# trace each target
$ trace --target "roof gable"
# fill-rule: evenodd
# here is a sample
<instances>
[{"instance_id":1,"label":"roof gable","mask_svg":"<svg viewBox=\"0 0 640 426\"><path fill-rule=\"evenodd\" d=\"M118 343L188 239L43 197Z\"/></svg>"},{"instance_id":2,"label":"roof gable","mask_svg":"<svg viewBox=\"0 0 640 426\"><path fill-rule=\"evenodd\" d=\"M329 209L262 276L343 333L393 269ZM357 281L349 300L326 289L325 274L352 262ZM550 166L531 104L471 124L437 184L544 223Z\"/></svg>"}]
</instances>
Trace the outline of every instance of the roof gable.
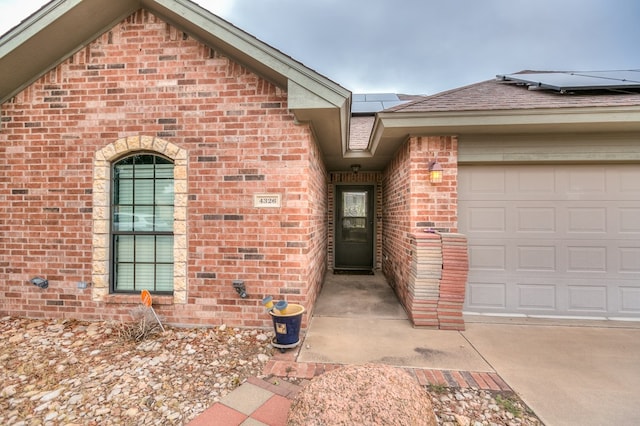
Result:
<instances>
[{"instance_id":1,"label":"roof gable","mask_svg":"<svg viewBox=\"0 0 640 426\"><path fill-rule=\"evenodd\" d=\"M83 47L137 10L145 9L201 42L215 49L288 92L288 105L297 120L310 123L324 153L330 152L341 156L347 144L351 102L351 93L342 87L189 0L52 0L0 38L0 104L6 101Z\"/></svg>"}]
</instances>

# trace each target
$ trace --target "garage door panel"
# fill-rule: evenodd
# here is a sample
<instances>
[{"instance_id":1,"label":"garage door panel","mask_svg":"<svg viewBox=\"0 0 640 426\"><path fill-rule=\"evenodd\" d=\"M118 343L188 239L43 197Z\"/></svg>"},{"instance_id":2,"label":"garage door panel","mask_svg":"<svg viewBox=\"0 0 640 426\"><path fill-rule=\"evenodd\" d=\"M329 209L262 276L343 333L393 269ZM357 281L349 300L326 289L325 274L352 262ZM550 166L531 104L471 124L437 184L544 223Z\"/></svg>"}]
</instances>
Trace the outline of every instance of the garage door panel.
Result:
<instances>
[{"instance_id":1,"label":"garage door panel","mask_svg":"<svg viewBox=\"0 0 640 426\"><path fill-rule=\"evenodd\" d=\"M601 272L607 272L607 247L596 246L571 245L567 247L567 272L582 272L586 273Z\"/></svg>"},{"instance_id":2,"label":"garage door panel","mask_svg":"<svg viewBox=\"0 0 640 426\"><path fill-rule=\"evenodd\" d=\"M504 232L506 224L506 212L504 207L494 207L489 206L485 207L479 207L469 208L467 216L468 224L468 228L474 232Z\"/></svg>"},{"instance_id":3,"label":"garage door panel","mask_svg":"<svg viewBox=\"0 0 640 426\"><path fill-rule=\"evenodd\" d=\"M470 266L465 307L467 311L540 315L611 317L640 317L640 165L533 165L497 166L460 166L459 193L459 229L468 237Z\"/></svg>"},{"instance_id":4,"label":"garage door panel","mask_svg":"<svg viewBox=\"0 0 640 426\"><path fill-rule=\"evenodd\" d=\"M618 228L620 233L636 234L640 235L640 208L630 207L621 207L617 210L618 224Z\"/></svg>"},{"instance_id":5,"label":"garage door panel","mask_svg":"<svg viewBox=\"0 0 640 426\"><path fill-rule=\"evenodd\" d=\"M612 179L615 179L615 183L611 189L610 195L615 196L616 199L627 200L636 200L640 199L640 181L638 178L638 171L631 169L619 171ZM636 165L635 167L640 167Z\"/></svg>"},{"instance_id":6,"label":"garage door panel","mask_svg":"<svg viewBox=\"0 0 640 426\"><path fill-rule=\"evenodd\" d=\"M506 247L499 243L496 244L476 244L468 246L469 256L469 270L502 271L506 271Z\"/></svg>"},{"instance_id":7,"label":"garage door panel","mask_svg":"<svg viewBox=\"0 0 640 426\"><path fill-rule=\"evenodd\" d=\"M640 282L640 247L618 247L618 272L624 274L636 274Z\"/></svg>"},{"instance_id":8,"label":"garage door panel","mask_svg":"<svg viewBox=\"0 0 640 426\"><path fill-rule=\"evenodd\" d=\"M531 310L556 311L557 307L556 286L551 284L523 284L521 283L517 285L518 291L518 306L520 309Z\"/></svg>"},{"instance_id":9,"label":"garage door panel","mask_svg":"<svg viewBox=\"0 0 640 426\"><path fill-rule=\"evenodd\" d=\"M607 213L605 207L567 207L568 221L568 226L567 231L569 234L576 233L607 233Z\"/></svg>"},{"instance_id":10,"label":"garage door panel","mask_svg":"<svg viewBox=\"0 0 640 426\"><path fill-rule=\"evenodd\" d=\"M588 194L592 196L595 194L600 196L607 192L607 181L606 168L603 166L581 166L579 167L571 167L562 169L567 175L566 184L567 182L567 191L569 197L574 196L577 194L587 195Z\"/></svg>"},{"instance_id":11,"label":"garage door panel","mask_svg":"<svg viewBox=\"0 0 640 426\"><path fill-rule=\"evenodd\" d=\"M498 276L493 279L489 279L488 282L481 282L469 281L468 286L468 291L466 297L468 306L472 308L485 310L486 309L503 311L507 307L506 298L506 290L507 284L504 282L498 282Z\"/></svg>"},{"instance_id":12,"label":"garage door panel","mask_svg":"<svg viewBox=\"0 0 640 426\"><path fill-rule=\"evenodd\" d=\"M588 280L593 280L618 277L624 268L630 273L634 273L635 263L638 259L640 247L633 246L627 247L621 246L622 241L617 243L609 240L584 239L563 240L557 243L559 254L558 260L560 264L559 272L563 272L563 277L570 278L578 278ZM629 242L633 245L637 242ZM636 274L639 278L640 274Z\"/></svg>"},{"instance_id":13,"label":"garage door panel","mask_svg":"<svg viewBox=\"0 0 640 426\"><path fill-rule=\"evenodd\" d=\"M568 311L572 312L587 313L603 313L607 312L607 286L593 286L576 284L568 286Z\"/></svg>"},{"instance_id":14,"label":"garage door panel","mask_svg":"<svg viewBox=\"0 0 640 426\"><path fill-rule=\"evenodd\" d=\"M476 197L480 199L484 199L488 197L494 198L498 195L502 195L506 194L506 180L505 171L499 168L490 168L492 169L480 170L471 170L464 176L459 177L464 180L463 185L468 188L469 194L473 194L472 197Z\"/></svg>"},{"instance_id":15,"label":"garage door panel","mask_svg":"<svg viewBox=\"0 0 640 426\"><path fill-rule=\"evenodd\" d=\"M557 254L555 244L550 244L548 245L521 245L517 247L517 271L525 271L532 272L536 271L553 272L557 272Z\"/></svg>"},{"instance_id":16,"label":"garage door panel","mask_svg":"<svg viewBox=\"0 0 640 426\"><path fill-rule=\"evenodd\" d=\"M636 286L630 286L620 285L618 289L616 297L619 308L619 312L623 313L640 315L640 287Z\"/></svg>"},{"instance_id":17,"label":"garage door panel","mask_svg":"<svg viewBox=\"0 0 640 426\"><path fill-rule=\"evenodd\" d=\"M548 168L532 168L534 169L522 171L515 173L516 181L518 186L517 190L522 193L529 194L528 198L535 197L535 193L542 195L556 192L556 171Z\"/></svg>"},{"instance_id":18,"label":"garage door panel","mask_svg":"<svg viewBox=\"0 0 640 426\"><path fill-rule=\"evenodd\" d=\"M551 233L555 232L557 227L556 223L557 211L556 207L552 206L524 206L516 208L517 221L516 222L516 232L522 232Z\"/></svg>"}]
</instances>

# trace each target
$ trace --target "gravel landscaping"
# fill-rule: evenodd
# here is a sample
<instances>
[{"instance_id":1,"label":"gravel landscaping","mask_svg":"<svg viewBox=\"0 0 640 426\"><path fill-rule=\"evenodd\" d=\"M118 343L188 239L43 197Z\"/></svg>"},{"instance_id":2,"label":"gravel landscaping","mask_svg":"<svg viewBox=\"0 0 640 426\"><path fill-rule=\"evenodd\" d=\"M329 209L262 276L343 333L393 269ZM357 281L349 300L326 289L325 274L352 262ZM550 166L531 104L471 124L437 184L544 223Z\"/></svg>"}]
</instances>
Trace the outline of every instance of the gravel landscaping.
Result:
<instances>
[{"instance_id":1,"label":"gravel landscaping","mask_svg":"<svg viewBox=\"0 0 640 426\"><path fill-rule=\"evenodd\" d=\"M226 327L192 329L166 328L166 333L156 333L144 341L123 340L119 332L120 324L79 322L71 320L32 320L2 317L0 328L0 425L72 424L91 425L149 425L184 424L252 376L259 376L271 355L270 336L262 330L243 330Z\"/></svg>"},{"instance_id":2,"label":"gravel landscaping","mask_svg":"<svg viewBox=\"0 0 640 426\"><path fill-rule=\"evenodd\" d=\"M270 330L230 328L225 326L193 329L166 327L165 333L157 332L139 342L123 337L121 324L101 322L90 323L71 320L38 320L10 317L0 318L0 425L183 425L240 385L250 376L262 377L263 367L275 351L270 344L273 334ZM514 394L504 394L474 389L461 389L435 386L429 389L438 424L450 426L467 425L538 425L542 424ZM304 385L306 381L290 380Z\"/></svg>"}]
</instances>

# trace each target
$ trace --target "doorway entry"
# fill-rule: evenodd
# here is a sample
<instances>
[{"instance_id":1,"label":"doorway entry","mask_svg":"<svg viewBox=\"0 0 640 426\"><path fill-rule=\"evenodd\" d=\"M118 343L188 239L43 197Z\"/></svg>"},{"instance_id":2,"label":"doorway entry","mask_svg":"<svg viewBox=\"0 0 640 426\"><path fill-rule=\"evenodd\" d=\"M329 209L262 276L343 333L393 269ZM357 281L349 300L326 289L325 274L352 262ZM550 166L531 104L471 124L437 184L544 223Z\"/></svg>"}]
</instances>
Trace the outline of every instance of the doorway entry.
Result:
<instances>
[{"instance_id":1,"label":"doorway entry","mask_svg":"<svg viewBox=\"0 0 640 426\"><path fill-rule=\"evenodd\" d=\"M374 211L374 201L375 193L373 185L337 185L335 192L336 196L335 203L335 250L334 269L348 271L372 271L374 264L374 240L375 236Z\"/></svg>"}]
</instances>

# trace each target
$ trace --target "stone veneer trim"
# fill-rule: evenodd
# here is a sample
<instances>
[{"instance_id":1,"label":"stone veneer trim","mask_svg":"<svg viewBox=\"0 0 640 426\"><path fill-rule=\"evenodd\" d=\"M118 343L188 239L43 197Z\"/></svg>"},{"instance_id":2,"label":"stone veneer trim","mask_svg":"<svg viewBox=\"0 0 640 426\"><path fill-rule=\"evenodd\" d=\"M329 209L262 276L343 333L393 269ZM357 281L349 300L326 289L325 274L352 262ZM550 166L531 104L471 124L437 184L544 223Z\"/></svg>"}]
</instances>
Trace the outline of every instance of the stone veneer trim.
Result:
<instances>
[{"instance_id":1,"label":"stone veneer trim","mask_svg":"<svg viewBox=\"0 0 640 426\"><path fill-rule=\"evenodd\" d=\"M118 139L97 151L94 159L93 176L93 218L92 277L92 300L97 301L106 301L109 296L109 278L111 258L110 209L110 183L112 162L126 154L138 151L152 152L161 154L171 159L174 163L174 280L173 303L178 304L185 304L187 300L187 276L186 272L187 262L187 228L186 224L187 212L187 151L173 144L162 139L143 135Z\"/></svg>"}]
</instances>

